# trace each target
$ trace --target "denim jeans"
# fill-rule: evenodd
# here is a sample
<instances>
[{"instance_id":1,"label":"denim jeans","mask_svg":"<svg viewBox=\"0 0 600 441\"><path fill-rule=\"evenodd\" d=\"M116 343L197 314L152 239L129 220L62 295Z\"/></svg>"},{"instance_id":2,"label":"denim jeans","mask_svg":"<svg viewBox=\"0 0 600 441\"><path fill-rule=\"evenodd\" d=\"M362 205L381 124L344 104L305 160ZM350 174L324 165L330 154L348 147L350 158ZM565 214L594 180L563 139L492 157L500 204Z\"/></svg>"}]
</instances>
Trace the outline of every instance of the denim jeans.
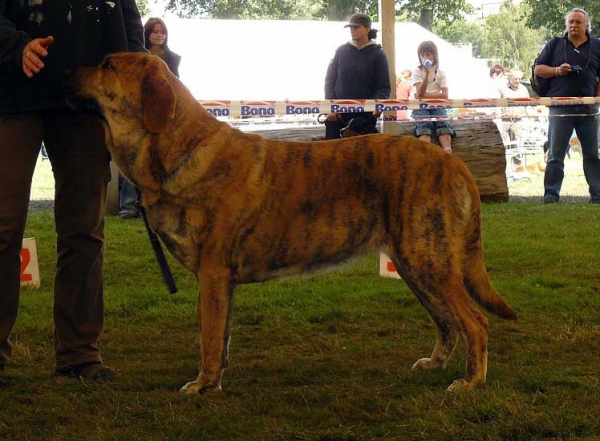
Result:
<instances>
[{"instance_id":1,"label":"denim jeans","mask_svg":"<svg viewBox=\"0 0 600 441\"><path fill-rule=\"evenodd\" d=\"M412 116L415 120L415 126L414 135L417 137L424 135L432 136L436 134L438 135L449 134L454 137L455 135L449 120L429 121L419 121L419 118L442 117L446 117L447 113L445 109L419 109L413 111Z\"/></svg>"},{"instance_id":2,"label":"denim jeans","mask_svg":"<svg viewBox=\"0 0 600 441\"><path fill-rule=\"evenodd\" d=\"M588 185L591 200L600 202L600 164L598 142L598 116L595 114L595 109L590 110L590 106L562 106L558 107L550 107L548 139L549 145L548 160L544 180L544 199L558 199L564 177L564 160L569 144L570 139L574 129L581 144L583 160L583 170ZM591 115L590 111L594 111Z\"/></svg>"},{"instance_id":3,"label":"denim jeans","mask_svg":"<svg viewBox=\"0 0 600 441\"><path fill-rule=\"evenodd\" d=\"M136 202L138 200L136 187L127 178L123 178L122 184L119 197L119 215L130 215L135 217L139 217L139 213Z\"/></svg>"}]
</instances>

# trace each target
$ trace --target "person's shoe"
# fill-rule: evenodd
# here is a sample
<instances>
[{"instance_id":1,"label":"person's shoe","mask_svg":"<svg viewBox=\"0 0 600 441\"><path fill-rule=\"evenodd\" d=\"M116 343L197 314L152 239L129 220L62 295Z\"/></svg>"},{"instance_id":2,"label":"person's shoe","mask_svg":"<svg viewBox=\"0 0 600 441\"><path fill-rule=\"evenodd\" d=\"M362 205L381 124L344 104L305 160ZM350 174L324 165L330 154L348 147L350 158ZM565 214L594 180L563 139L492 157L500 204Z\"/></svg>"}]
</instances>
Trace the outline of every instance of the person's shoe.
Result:
<instances>
[{"instance_id":1,"label":"person's shoe","mask_svg":"<svg viewBox=\"0 0 600 441\"><path fill-rule=\"evenodd\" d=\"M557 203L559 202L559 198L555 196L545 196L544 199L544 204L552 204Z\"/></svg>"},{"instance_id":2,"label":"person's shoe","mask_svg":"<svg viewBox=\"0 0 600 441\"><path fill-rule=\"evenodd\" d=\"M72 378L79 378L97 381L113 381L116 377L116 373L110 368L99 362L91 362L89 363L84 363L62 369L56 371L57 375Z\"/></svg>"},{"instance_id":3,"label":"person's shoe","mask_svg":"<svg viewBox=\"0 0 600 441\"><path fill-rule=\"evenodd\" d=\"M588 202L588 203L593 204L600 204L600 199L590 199Z\"/></svg>"},{"instance_id":4,"label":"person's shoe","mask_svg":"<svg viewBox=\"0 0 600 441\"><path fill-rule=\"evenodd\" d=\"M127 220L134 219L136 218L135 214L130 213L126 212L122 212L124 213L120 213L119 216L122 219Z\"/></svg>"}]
</instances>

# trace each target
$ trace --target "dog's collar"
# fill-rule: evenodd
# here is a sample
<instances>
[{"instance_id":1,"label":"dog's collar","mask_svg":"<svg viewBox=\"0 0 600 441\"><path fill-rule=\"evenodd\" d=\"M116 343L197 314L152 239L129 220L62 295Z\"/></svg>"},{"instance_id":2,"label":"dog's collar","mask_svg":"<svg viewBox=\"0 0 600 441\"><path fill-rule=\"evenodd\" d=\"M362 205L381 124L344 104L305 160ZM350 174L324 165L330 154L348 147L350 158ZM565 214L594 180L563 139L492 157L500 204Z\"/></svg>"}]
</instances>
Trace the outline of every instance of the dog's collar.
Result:
<instances>
[{"instance_id":1,"label":"dog's collar","mask_svg":"<svg viewBox=\"0 0 600 441\"><path fill-rule=\"evenodd\" d=\"M195 142L195 144L192 148L188 149L188 151L185 155L183 159L177 166L174 170L164 176L161 180L162 184L166 183L172 179L189 161L195 151L198 147L202 145L201 141L195 139L195 140L191 142Z\"/></svg>"}]
</instances>

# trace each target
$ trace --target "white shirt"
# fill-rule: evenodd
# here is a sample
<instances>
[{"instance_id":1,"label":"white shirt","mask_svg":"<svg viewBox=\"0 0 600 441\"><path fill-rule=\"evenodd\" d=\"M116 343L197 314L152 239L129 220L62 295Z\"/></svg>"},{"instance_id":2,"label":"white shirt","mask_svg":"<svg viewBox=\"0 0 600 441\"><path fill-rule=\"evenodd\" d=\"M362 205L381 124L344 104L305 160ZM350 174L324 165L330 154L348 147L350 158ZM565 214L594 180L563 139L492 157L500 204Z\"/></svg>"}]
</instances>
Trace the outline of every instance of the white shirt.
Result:
<instances>
[{"instance_id":1,"label":"white shirt","mask_svg":"<svg viewBox=\"0 0 600 441\"><path fill-rule=\"evenodd\" d=\"M500 90L502 98L529 98L529 93L526 87L521 84L518 84L517 88L513 90L510 88L508 82ZM503 108L502 117L509 118L521 118L526 116L526 108L521 106L515 106L511 107Z\"/></svg>"},{"instance_id":2,"label":"white shirt","mask_svg":"<svg viewBox=\"0 0 600 441\"><path fill-rule=\"evenodd\" d=\"M432 66L434 67L429 68L429 74L427 87L426 92L429 93L437 94L441 93L442 89L448 87L447 85L446 74L436 66ZM413 72L412 77L412 81L413 85L423 82L424 74L425 76L424 69L426 68L416 68Z\"/></svg>"}]
</instances>

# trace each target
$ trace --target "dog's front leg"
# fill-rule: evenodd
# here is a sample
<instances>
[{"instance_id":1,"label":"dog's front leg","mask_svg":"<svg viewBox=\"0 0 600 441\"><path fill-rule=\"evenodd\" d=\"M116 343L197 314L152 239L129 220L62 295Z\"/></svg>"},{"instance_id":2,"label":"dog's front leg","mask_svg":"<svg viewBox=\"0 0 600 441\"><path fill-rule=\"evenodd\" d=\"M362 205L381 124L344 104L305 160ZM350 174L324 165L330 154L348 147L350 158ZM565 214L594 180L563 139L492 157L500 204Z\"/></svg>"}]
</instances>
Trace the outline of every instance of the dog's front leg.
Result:
<instances>
[{"instance_id":1,"label":"dog's front leg","mask_svg":"<svg viewBox=\"0 0 600 441\"><path fill-rule=\"evenodd\" d=\"M222 372L228 365L228 356L229 334L231 315L231 309L234 287L229 269L211 269L213 270L203 269L200 273L200 290L198 308L198 317L201 327L201 344L202 360L200 372L197 379L186 384L180 391L188 394L203 393L213 390L220 390Z\"/></svg>"}]
</instances>

